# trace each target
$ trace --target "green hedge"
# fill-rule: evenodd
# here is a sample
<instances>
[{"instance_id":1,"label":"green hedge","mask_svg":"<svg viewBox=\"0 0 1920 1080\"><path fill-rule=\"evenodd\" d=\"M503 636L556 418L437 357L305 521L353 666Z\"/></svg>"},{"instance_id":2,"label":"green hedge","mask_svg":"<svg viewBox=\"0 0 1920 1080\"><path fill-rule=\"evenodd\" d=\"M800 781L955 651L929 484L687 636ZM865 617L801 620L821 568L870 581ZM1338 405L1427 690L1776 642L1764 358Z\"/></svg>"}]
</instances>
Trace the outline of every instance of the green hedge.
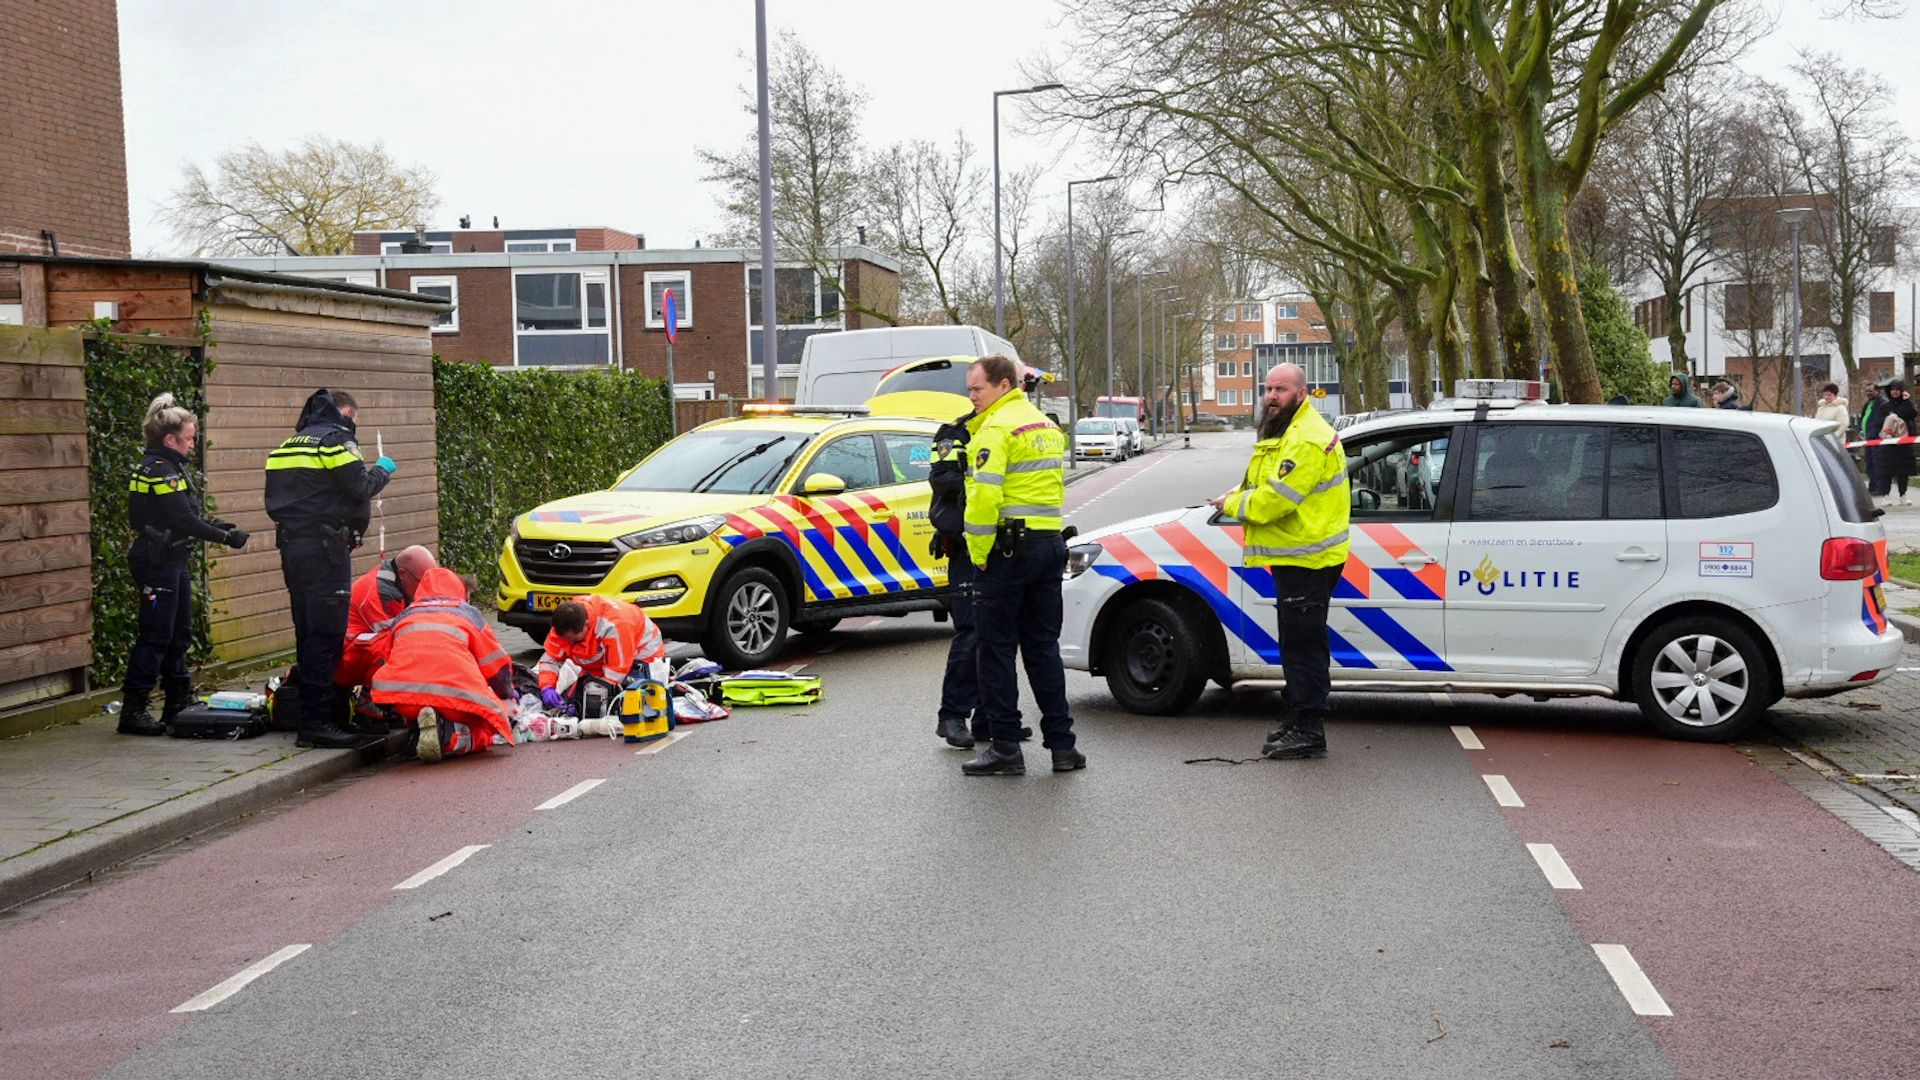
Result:
<instances>
[{"instance_id":1,"label":"green hedge","mask_svg":"<svg viewBox=\"0 0 1920 1080\"><path fill-rule=\"evenodd\" d=\"M497 560L513 518L540 503L605 487L670 436L669 401L664 382L630 372L603 370L502 369L483 364L434 358L441 562L457 571L473 574L487 590L497 584Z\"/></svg>"},{"instance_id":2,"label":"green hedge","mask_svg":"<svg viewBox=\"0 0 1920 1080\"><path fill-rule=\"evenodd\" d=\"M193 353L174 347L142 343L139 337L108 335L111 323L96 323L92 328L101 335L85 344L86 411L89 455L93 604L93 678L98 685L112 685L124 678L128 655L137 635L137 593L127 559L133 536L128 521L128 488L130 475L145 453L143 427L149 402L161 392L172 392L179 404L204 417L204 369ZM188 660L195 665L211 657L206 546L195 544L193 642ZM198 459L188 465L195 489L205 497L204 455L208 440L201 436Z\"/></svg>"}]
</instances>

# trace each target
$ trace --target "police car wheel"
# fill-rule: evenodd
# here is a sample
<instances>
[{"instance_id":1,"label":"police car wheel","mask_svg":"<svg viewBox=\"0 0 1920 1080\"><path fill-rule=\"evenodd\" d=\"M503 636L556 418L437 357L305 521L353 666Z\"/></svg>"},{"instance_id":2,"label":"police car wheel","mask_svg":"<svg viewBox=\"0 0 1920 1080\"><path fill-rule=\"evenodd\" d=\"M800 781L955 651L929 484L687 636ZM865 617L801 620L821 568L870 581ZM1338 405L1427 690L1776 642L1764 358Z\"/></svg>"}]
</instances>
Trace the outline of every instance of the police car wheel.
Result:
<instances>
[{"instance_id":1,"label":"police car wheel","mask_svg":"<svg viewBox=\"0 0 1920 1080\"><path fill-rule=\"evenodd\" d=\"M789 629L786 590L772 573L760 567L745 567L730 575L720 587L702 644L707 656L729 669L743 669L763 666L778 657Z\"/></svg>"},{"instance_id":2,"label":"police car wheel","mask_svg":"<svg viewBox=\"0 0 1920 1080\"><path fill-rule=\"evenodd\" d=\"M1146 598L1132 602L1114 621L1108 637L1108 654L1104 665L1110 691L1121 706L1133 712L1151 715L1172 715L1186 710L1199 696L1208 678L1203 643L1209 639L1195 619L1180 607L1160 599Z\"/></svg>"},{"instance_id":3,"label":"police car wheel","mask_svg":"<svg viewBox=\"0 0 1920 1080\"><path fill-rule=\"evenodd\" d=\"M1725 618L1704 615L1681 617L1657 628L1641 645L1636 658L1633 684L1635 701L1654 728L1668 737L1687 741L1718 742L1743 737L1775 699L1764 651L1749 632Z\"/></svg>"}]
</instances>

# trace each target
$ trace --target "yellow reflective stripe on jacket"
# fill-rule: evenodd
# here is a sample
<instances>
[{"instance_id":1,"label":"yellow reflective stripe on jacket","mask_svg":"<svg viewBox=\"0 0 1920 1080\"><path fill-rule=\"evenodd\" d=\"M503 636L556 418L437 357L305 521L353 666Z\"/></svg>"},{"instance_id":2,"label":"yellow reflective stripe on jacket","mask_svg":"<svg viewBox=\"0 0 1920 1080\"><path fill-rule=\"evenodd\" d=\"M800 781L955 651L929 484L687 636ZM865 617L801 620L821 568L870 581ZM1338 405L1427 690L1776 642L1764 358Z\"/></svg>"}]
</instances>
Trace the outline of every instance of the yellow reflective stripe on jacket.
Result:
<instances>
[{"instance_id":1,"label":"yellow reflective stripe on jacket","mask_svg":"<svg viewBox=\"0 0 1920 1080\"><path fill-rule=\"evenodd\" d=\"M1022 519L1031 530L1056 531L1063 527L1065 438L1058 428L1034 407L1023 391L1014 388L979 414L970 442L972 474L968 479L964 531L975 565L984 565L992 549L995 530L1003 522Z\"/></svg>"},{"instance_id":2,"label":"yellow reflective stripe on jacket","mask_svg":"<svg viewBox=\"0 0 1920 1080\"><path fill-rule=\"evenodd\" d=\"M1224 500L1223 508L1244 523L1244 561L1247 566L1288 565L1315 568L1343 565L1347 557L1350 499L1345 454L1332 427L1309 405L1303 403L1285 433L1258 442L1241 485Z\"/></svg>"},{"instance_id":3,"label":"yellow reflective stripe on jacket","mask_svg":"<svg viewBox=\"0 0 1920 1080\"><path fill-rule=\"evenodd\" d=\"M362 461L357 453L343 446L330 448L319 446L283 446L269 453L266 466L267 470L296 469L331 469Z\"/></svg>"},{"instance_id":4,"label":"yellow reflective stripe on jacket","mask_svg":"<svg viewBox=\"0 0 1920 1080\"><path fill-rule=\"evenodd\" d=\"M184 476L164 477L157 477L135 472L130 480L129 492L143 494L162 495L189 490L188 482Z\"/></svg>"}]
</instances>

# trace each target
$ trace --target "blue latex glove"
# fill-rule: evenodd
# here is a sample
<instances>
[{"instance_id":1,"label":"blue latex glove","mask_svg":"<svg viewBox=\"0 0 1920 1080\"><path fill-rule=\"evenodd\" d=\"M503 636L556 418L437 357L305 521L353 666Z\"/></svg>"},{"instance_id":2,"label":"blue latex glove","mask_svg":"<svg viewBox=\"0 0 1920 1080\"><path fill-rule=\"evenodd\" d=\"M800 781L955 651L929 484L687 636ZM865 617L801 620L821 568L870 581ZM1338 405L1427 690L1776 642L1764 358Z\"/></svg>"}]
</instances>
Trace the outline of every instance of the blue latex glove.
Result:
<instances>
[{"instance_id":1,"label":"blue latex glove","mask_svg":"<svg viewBox=\"0 0 1920 1080\"><path fill-rule=\"evenodd\" d=\"M397 465L391 458L383 455L375 462L375 467L382 469L390 475L397 472Z\"/></svg>"},{"instance_id":2,"label":"blue latex glove","mask_svg":"<svg viewBox=\"0 0 1920 1080\"><path fill-rule=\"evenodd\" d=\"M570 715L573 711L571 706L563 695L553 688L546 688L541 691L541 701L551 714L560 715Z\"/></svg>"}]
</instances>

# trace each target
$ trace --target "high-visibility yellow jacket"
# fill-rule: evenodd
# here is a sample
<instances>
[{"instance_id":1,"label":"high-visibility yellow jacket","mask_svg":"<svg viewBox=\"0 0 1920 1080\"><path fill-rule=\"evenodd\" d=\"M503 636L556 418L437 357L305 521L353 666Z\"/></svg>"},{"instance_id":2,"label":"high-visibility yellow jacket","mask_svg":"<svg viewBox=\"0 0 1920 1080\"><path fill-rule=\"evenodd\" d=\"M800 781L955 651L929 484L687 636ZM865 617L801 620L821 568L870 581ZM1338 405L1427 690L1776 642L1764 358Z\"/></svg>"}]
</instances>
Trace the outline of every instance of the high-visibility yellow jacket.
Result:
<instances>
[{"instance_id":1,"label":"high-visibility yellow jacket","mask_svg":"<svg viewBox=\"0 0 1920 1080\"><path fill-rule=\"evenodd\" d=\"M1320 568L1343 565L1347 558L1350 502L1345 455L1334 430L1311 405L1303 402L1282 435L1258 441L1242 483L1225 497L1222 510L1244 522L1244 565Z\"/></svg>"},{"instance_id":2,"label":"high-visibility yellow jacket","mask_svg":"<svg viewBox=\"0 0 1920 1080\"><path fill-rule=\"evenodd\" d=\"M996 529L1000 523L1022 519L1030 530L1057 531L1063 528L1065 437L1056 425L1030 403L1025 393L1016 387L987 407L970 425L971 473L967 479L964 527L970 555L977 566L985 566L994 543Z\"/></svg>"}]
</instances>

